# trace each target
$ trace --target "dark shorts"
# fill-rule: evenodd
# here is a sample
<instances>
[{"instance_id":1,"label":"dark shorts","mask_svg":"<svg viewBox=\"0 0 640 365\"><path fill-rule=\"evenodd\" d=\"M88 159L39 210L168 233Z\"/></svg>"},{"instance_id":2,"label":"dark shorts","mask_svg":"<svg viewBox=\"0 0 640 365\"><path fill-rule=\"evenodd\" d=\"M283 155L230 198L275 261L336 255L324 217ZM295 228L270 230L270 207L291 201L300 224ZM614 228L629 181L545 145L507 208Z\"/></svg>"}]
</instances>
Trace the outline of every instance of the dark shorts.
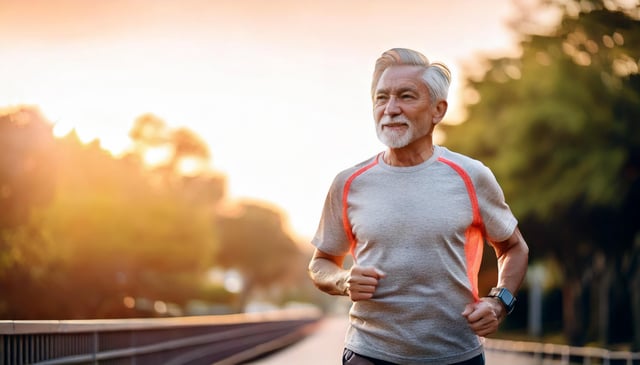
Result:
<instances>
[{"instance_id":1,"label":"dark shorts","mask_svg":"<svg viewBox=\"0 0 640 365\"><path fill-rule=\"evenodd\" d=\"M350 350L345 348L343 352L342 361L342 365L398 365L387 361L372 358L360 355ZM484 365L485 363L484 354L481 354L471 359L461 362L455 363L449 365Z\"/></svg>"}]
</instances>

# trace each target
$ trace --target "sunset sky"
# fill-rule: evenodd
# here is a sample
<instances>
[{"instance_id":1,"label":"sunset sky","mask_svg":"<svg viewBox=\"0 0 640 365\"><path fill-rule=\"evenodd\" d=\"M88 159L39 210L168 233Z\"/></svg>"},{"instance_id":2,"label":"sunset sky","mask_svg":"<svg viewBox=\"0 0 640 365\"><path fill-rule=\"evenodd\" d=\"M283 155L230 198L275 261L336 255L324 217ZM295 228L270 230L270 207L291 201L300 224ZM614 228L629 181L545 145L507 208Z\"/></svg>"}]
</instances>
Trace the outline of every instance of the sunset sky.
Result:
<instances>
[{"instance_id":1,"label":"sunset sky","mask_svg":"<svg viewBox=\"0 0 640 365\"><path fill-rule=\"evenodd\" d=\"M39 106L43 114L55 124L57 133L65 133L74 128L85 142L99 137L103 146L117 155L129 144L127 134L137 116L152 112L172 126L186 126L204 139L212 150L212 167L227 175L231 197L257 199L275 204L286 214L291 229L300 237L310 238L314 233L329 184L337 172L363 160L383 149L375 136L369 91L374 59L391 47L408 47L421 51L430 59L444 62L452 68L454 80L450 96L449 122L462 119L460 89L462 65L475 66L478 56L515 54L517 40L506 24L517 14L512 0L397 0L107 0L0 0L0 107L26 104Z\"/></svg>"}]
</instances>

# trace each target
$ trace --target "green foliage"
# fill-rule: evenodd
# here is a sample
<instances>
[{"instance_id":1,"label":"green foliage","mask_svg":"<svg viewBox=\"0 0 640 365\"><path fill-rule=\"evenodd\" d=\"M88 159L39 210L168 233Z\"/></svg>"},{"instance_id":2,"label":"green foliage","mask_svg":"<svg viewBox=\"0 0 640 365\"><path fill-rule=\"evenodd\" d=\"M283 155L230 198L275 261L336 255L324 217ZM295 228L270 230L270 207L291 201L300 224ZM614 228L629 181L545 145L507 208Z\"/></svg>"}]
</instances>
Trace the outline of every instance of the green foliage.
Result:
<instances>
[{"instance_id":1,"label":"green foliage","mask_svg":"<svg viewBox=\"0 0 640 365\"><path fill-rule=\"evenodd\" d=\"M45 204L51 197L53 186L50 176L54 173L51 155L53 144L50 125L46 123L32 123L31 120L41 120L40 112L31 108L15 108L0 111L0 174L0 206L2 210L0 217L0 229L14 227L25 222L28 218L30 208Z\"/></svg>"},{"instance_id":2,"label":"green foliage","mask_svg":"<svg viewBox=\"0 0 640 365\"><path fill-rule=\"evenodd\" d=\"M555 222L579 207L588 219L590 210L605 209L620 211L633 191L639 166L640 130L638 126L640 98L638 67L636 62L626 62L640 59L640 49L631 45L640 44L640 23L622 13L602 9L580 14L578 18L566 17L553 35L528 35L521 44L523 52L519 59L504 58L489 60L488 70L480 80L470 80L468 86L481 100L468 108L468 121L459 126L447 128L447 143L452 147L482 160L492 168L500 181L515 213L523 219L534 219L543 223Z\"/></svg>"},{"instance_id":3,"label":"green foliage","mask_svg":"<svg viewBox=\"0 0 640 365\"><path fill-rule=\"evenodd\" d=\"M299 274L298 267L306 267L306 264L300 265L301 253L295 242L286 232L283 227L282 215L275 210L262 204L244 202L231 214L219 216L220 235L222 244L218 258L223 266L240 270L250 286L267 287L273 283L285 279L289 276Z\"/></svg>"},{"instance_id":4,"label":"green foliage","mask_svg":"<svg viewBox=\"0 0 640 365\"><path fill-rule=\"evenodd\" d=\"M184 178L167 171L148 171L134 155L117 160L95 143L83 146L72 133L63 139L54 140L48 127L46 160L33 166L31 175L20 177L28 189L39 184L49 188L48 201L30 205L19 223L0 230L0 242L4 248L0 253L0 285L4 292L0 300L0 317L18 319L100 318L136 315L123 306L124 296L181 303L200 295L203 274L213 263L218 246L213 207L216 202L194 197L212 197L211 191L222 192L222 180L208 177ZM1 126L7 131L6 138L15 142L17 133L32 144L21 145L28 155L43 149L39 134L23 134L22 126L10 125L5 121ZM23 124L31 129L47 123L38 117L27 119ZM14 166L2 166L3 177L22 171ZM10 155L14 146L5 143L1 155ZM13 214L11 208L2 211L3 217ZM13 184L12 180L4 178L0 185ZM33 175L41 179L34 182Z\"/></svg>"},{"instance_id":5,"label":"green foliage","mask_svg":"<svg viewBox=\"0 0 640 365\"><path fill-rule=\"evenodd\" d=\"M482 160L494 171L530 245L533 259L550 256L560 262L565 283L565 327L570 343L583 344L589 325L593 329L599 323L585 323L579 315L604 304L592 300L589 308L584 305L590 301L579 298L589 284L594 292L613 285L612 292L623 293L631 289L627 284L638 270L621 263L638 258L633 252L634 240L640 239L640 147L640 74L638 69L640 57L640 21L637 15L610 8L613 2L577 1L554 4L564 10L564 16L553 32L541 34L522 33L522 55L517 58L500 58L487 60L487 69L480 78L469 80L467 93L479 101L468 107L468 120L458 126L445 127L448 145L453 149ZM628 323L618 322L619 327L609 333L624 333ZM623 307L630 304L615 302L605 308Z\"/></svg>"},{"instance_id":6,"label":"green foliage","mask_svg":"<svg viewBox=\"0 0 640 365\"><path fill-rule=\"evenodd\" d=\"M283 226L281 214L273 208L262 205L242 204L238 216L219 215L218 205L225 193L225 178L207 168L209 156L208 147L188 129L171 129L160 119L150 114L138 118L132 130L133 152L121 158L114 158L96 143L82 144L73 132L62 139L53 139L51 126L34 108L0 111L0 202L3 208L0 217L0 319L46 319L101 318L162 315L152 312L155 300L186 307L189 302L229 304L238 303L238 296L207 280L206 272L218 263L241 271L247 284L239 299L245 301L254 288L272 287L275 282L288 281L289 287L298 284L307 262ZM159 148L167 152L165 158L147 163L147 154ZM184 174L183 166L184 161L196 162L197 167Z\"/></svg>"}]
</instances>

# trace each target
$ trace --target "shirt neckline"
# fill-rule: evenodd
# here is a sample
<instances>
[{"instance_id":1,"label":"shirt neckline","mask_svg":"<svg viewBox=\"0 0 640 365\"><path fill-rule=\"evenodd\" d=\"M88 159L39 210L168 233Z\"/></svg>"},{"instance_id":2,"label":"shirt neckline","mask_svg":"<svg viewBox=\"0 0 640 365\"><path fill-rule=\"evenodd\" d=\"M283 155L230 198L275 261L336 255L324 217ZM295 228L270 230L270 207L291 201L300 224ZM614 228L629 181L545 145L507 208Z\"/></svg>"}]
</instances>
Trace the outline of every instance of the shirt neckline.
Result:
<instances>
[{"instance_id":1,"label":"shirt neckline","mask_svg":"<svg viewBox=\"0 0 640 365\"><path fill-rule=\"evenodd\" d=\"M383 158L384 152L379 153L377 157L378 163L383 169L394 172L412 172L420 170L425 169L434 163L442 154L442 146L434 145L433 153L428 159L421 163L417 165L411 166L393 166L386 163Z\"/></svg>"}]
</instances>

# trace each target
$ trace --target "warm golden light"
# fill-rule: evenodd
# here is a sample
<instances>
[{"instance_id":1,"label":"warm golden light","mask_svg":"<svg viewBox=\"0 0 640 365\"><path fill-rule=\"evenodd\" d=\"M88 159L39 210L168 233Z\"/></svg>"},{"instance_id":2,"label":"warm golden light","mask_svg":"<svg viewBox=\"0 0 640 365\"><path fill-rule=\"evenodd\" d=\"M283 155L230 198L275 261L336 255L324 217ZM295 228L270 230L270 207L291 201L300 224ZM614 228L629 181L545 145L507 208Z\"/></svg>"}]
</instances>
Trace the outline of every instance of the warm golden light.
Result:
<instances>
[{"instance_id":1,"label":"warm golden light","mask_svg":"<svg viewBox=\"0 0 640 365\"><path fill-rule=\"evenodd\" d=\"M144 162L150 166L154 166L162 164L167 162L170 158L172 154L171 149L167 146L161 146L159 147L151 148L144 152Z\"/></svg>"},{"instance_id":2,"label":"warm golden light","mask_svg":"<svg viewBox=\"0 0 640 365\"><path fill-rule=\"evenodd\" d=\"M285 210L296 233L309 238L314 232L326 191L335 173L378 152L382 147L375 137L368 91L373 62L380 53L391 47L410 47L424 52L430 59L447 63L454 73L447 122L462 120L461 75L459 63L473 62L476 52L514 53L516 43L506 24L514 9L510 0L428 2L420 0L410 0L399 3L363 0L347 1L333 0L303 3L293 0L266 2L251 0L241 2L190 0L158 3L151 0L92 1L76 0L52 0L44 2L5 2L0 17L0 39L3 55L0 59L1 99L11 104L39 105L44 115L54 123L54 135L62 137L74 130L84 144L96 139L116 157L132 145L128 133L137 117L152 112L172 127L186 126L206 141L213 156L213 167L228 175L230 197L260 199L274 203ZM146 152L145 162L155 165L168 159L169 151L159 149ZM197 161L185 161L177 168L190 175L202 168ZM449 19L444 33L441 19ZM610 41L620 42L614 34Z\"/></svg>"},{"instance_id":3,"label":"warm golden light","mask_svg":"<svg viewBox=\"0 0 640 365\"><path fill-rule=\"evenodd\" d=\"M123 298L123 303L125 307L131 309L135 308L136 302L134 298L129 296L127 296Z\"/></svg>"},{"instance_id":4,"label":"warm golden light","mask_svg":"<svg viewBox=\"0 0 640 365\"><path fill-rule=\"evenodd\" d=\"M179 162L178 166L178 170L182 175L189 176L195 176L204 171L205 167L200 159L193 158L184 158Z\"/></svg>"}]
</instances>

